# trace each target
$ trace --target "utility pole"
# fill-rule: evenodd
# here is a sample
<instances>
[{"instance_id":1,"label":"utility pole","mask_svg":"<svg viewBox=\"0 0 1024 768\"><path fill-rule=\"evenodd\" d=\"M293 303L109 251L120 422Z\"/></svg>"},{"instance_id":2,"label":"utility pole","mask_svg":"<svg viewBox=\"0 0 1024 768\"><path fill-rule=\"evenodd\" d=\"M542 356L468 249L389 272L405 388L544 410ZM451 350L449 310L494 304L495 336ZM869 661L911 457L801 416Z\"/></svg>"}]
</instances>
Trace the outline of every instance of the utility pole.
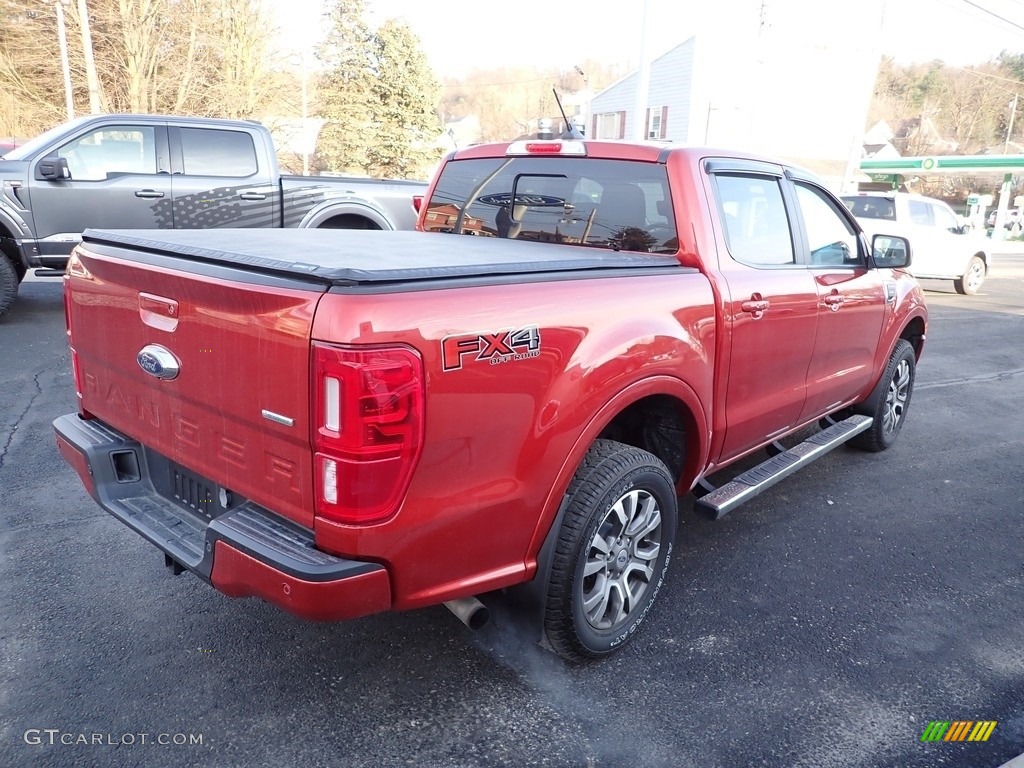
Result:
<instances>
[{"instance_id":1,"label":"utility pole","mask_svg":"<svg viewBox=\"0 0 1024 768\"><path fill-rule=\"evenodd\" d=\"M74 119L74 108L73 93L70 70L66 30L63 7L68 0L55 0L55 4L59 42L67 115L69 121Z\"/></svg>"},{"instance_id":2,"label":"utility pole","mask_svg":"<svg viewBox=\"0 0 1024 768\"><path fill-rule=\"evenodd\" d=\"M77 5L80 24L87 78L90 109L90 114L98 114L102 112L99 89L99 83L95 65L88 11L86 0L77 0Z\"/></svg>"},{"instance_id":3,"label":"utility pole","mask_svg":"<svg viewBox=\"0 0 1024 768\"><path fill-rule=\"evenodd\" d=\"M1004 143L1004 156L1008 151L1008 145L1010 141L1014 122L1018 99L1018 94L1015 93L1013 101L1010 105L1011 109L1011 114L1006 139Z\"/></svg>"},{"instance_id":4,"label":"utility pole","mask_svg":"<svg viewBox=\"0 0 1024 768\"><path fill-rule=\"evenodd\" d=\"M307 61L305 51L302 57L301 99L301 103L303 132L308 131L308 80ZM303 146L302 169L303 176L309 176L309 146Z\"/></svg>"},{"instance_id":5,"label":"utility pole","mask_svg":"<svg viewBox=\"0 0 1024 768\"><path fill-rule=\"evenodd\" d=\"M648 0L643 0L641 11L641 28L639 65L634 106L635 116L633 135L636 140L647 140L647 126L646 115L650 77L650 59L647 48L648 10Z\"/></svg>"}]
</instances>

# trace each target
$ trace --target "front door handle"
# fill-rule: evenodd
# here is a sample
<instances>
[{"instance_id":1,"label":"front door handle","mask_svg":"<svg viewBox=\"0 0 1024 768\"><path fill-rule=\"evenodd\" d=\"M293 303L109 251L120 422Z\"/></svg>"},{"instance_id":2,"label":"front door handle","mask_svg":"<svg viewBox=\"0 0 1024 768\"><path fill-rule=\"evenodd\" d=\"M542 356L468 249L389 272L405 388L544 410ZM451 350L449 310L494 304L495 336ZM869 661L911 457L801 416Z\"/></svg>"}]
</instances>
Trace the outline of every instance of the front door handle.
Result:
<instances>
[{"instance_id":1,"label":"front door handle","mask_svg":"<svg viewBox=\"0 0 1024 768\"><path fill-rule=\"evenodd\" d=\"M754 292L750 299L742 302L740 306L742 311L751 314L754 319L760 318L769 307L769 301L763 298L761 294Z\"/></svg>"},{"instance_id":2,"label":"front door handle","mask_svg":"<svg viewBox=\"0 0 1024 768\"><path fill-rule=\"evenodd\" d=\"M839 310L844 301L844 297L840 294L836 293L832 293L824 297L823 302L830 310L835 311Z\"/></svg>"},{"instance_id":3,"label":"front door handle","mask_svg":"<svg viewBox=\"0 0 1024 768\"><path fill-rule=\"evenodd\" d=\"M244 192L239 195L240 199L250 201L261 201L266 199L266 195L262 193L254 192Z\"/></svg>"},{"instance_id":4,"label":"front door handle","mask_svg":"<svg viewBox=\"0 0 1024 768\"><path fill-rule=\"evenodd\" d=\"M164 192L150 189L144 189L142 190L138 190L134 193L136 197L149 199L162 198L164 197Z\"/></svg>"}]
</instances>

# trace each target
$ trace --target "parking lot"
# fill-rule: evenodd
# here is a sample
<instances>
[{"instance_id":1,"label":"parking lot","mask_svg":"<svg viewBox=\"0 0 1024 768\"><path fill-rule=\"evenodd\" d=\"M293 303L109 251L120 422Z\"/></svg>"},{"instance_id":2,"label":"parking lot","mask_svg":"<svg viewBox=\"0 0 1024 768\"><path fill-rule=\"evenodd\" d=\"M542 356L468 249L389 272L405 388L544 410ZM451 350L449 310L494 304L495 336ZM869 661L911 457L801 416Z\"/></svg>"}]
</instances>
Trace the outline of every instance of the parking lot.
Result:
<instances>
[{"instance_id":1,"label":"parking lot","mask_svg":"<svg viewBox=\"0 0 1024 768\"><path fill-rule=\"evenodd\" d=\"M672 572L641 636L618 655L596 664L569 666L523 639L501 611L481 632L471 633L442 607L335 624L305 623L258 601L227 599L190 575L173 577L158 551L98 508L56 452L50 421L75 408L59 281L29 278L0 332L0 766L631 766L769 767L998 766L1024 751L1024 316L1024 255L1005 255L977 297L958 296L949 284L927 283L931 322L907 424L895 448L880 455L840 449L716 523L684 511ZM932 720L998 721L986 743L921 742L921 735Z\"/></svg>"}]
</instances>

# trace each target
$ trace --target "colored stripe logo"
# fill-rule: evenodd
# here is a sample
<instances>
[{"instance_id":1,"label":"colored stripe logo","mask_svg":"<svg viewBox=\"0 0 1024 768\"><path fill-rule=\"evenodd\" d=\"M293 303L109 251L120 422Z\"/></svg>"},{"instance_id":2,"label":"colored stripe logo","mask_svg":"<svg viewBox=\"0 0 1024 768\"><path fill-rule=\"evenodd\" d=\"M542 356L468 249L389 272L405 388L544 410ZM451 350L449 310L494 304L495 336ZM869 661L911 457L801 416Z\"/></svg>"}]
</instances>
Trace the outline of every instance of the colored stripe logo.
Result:
<instances>
[{"instance_id":1,"label":"colored stripe logo","mask_svg":"<svg viewBox=\"0 0 1024 768\"><path fill-rule=\"evenodd\" d=\"M946 741L951 742L976 741L988 741L998 721L931 721L921 736L919 741L926 742Z\"/></svg>"}]
</instances>

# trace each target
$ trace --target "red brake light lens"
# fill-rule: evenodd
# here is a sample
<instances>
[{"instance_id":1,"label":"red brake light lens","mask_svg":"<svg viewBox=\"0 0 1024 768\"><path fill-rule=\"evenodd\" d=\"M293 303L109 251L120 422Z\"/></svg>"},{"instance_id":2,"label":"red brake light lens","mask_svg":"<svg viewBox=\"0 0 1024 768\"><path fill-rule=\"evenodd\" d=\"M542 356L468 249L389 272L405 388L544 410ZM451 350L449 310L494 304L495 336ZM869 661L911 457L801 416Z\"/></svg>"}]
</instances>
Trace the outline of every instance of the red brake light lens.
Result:
<instances>
[{"instance_id":1,"label":"red brake light lens","mask_svg":"<svg viewBox=\"0 0 1024 768\"><path fill-rule=\"evenodd\" d=\"M562 146L561 142L545 143L533 142L535 143L527 143L525 148L527 153L532 154L560 154L562 150Z\"/></svg>"},{"instance_id":2,"label":"red brake light lens","mask_svg":"<svg viewBox=\"0 0 1024 768\"><path fill-rule=\"evenodd\" d=\"M315 481L318 515L334 521L349 524L365 524L382 520L395 512L405 495L422 448L424 421L424 377L422 360L415 350L405 347L360 348L314 343L313 439L315 451Z\"/></svg>"},{"instance_id":3,"label":"red brake light lens","mask_svg":"<svg viewBox=\"0 0 1024 768\"><path fill-rule=\"evenodd\" d=\"M412 198L412 203L414 210L418 213L420 212L423 204L424 196L422 195L414 195Z\"/></svg>"},{"instance_id":4,"label":"red brake light lens","mask_svg":"<svg viewBox=\"0 0 1024 768\"><path fill-rule=\"evenodd\" d=\"M563 140L543 141L522 140L510 143L506 150L506 156L527 155L552 155L575 156L586 156L587 152L585 142L578 140Z\"/></svg>"}]
</instances>

